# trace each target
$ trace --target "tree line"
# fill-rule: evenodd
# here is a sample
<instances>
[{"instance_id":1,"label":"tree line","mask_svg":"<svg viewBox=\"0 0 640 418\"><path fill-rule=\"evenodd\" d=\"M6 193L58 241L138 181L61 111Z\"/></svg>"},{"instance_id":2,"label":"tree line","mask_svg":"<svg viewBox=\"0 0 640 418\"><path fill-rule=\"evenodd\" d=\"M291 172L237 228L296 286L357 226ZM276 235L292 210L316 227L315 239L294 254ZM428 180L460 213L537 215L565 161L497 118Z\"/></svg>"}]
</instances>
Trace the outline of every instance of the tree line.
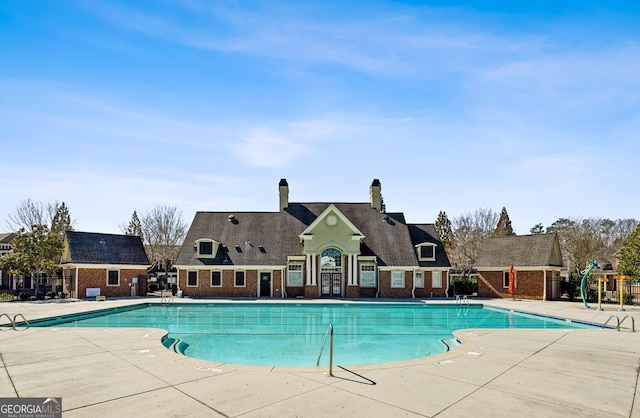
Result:
<instances>
[{"instance_id":1,"label":"tree line","mask_svg":"<svg viewBox=\"0 0 640 418\"><path fill-rule=\"evenodd\" d=\"M59 264L63 249L64 232L74 230L75 221L72 220L69 209L64 202L44 203L27 199L20 202L13 213L8 215L6 221L7 226L15 235L11 242L13 252L0 257L0 267L14 275L29 277L58 277L60 273ZM176 258L188 227L182 217L182 213L173 206L156 205L153 209L139 216L134 210L130 223L119 225L123 233L141 237L150 261L154 266L163 261L167 272L171 263Z\"/></svg>"},{"instance_id":2,"label":"tree line","mask_svg":"<svg viewBox=\"0 0 640 418\"><path fill-rule=\"evenodd\" d=\"M529 230L529 234L556 233L559 239L563 260L569 271L578 275L591 259L595 259L602 265L612 264L617 257L619 261L617 273L640 278L640 222L635 219L581 218L571 217L569 218L560 218L545 228L541 223L535 225ZM435 225L449 257L452 266L464 272L473 268L484 243L488 238L515 235L507 210L504 206L499 214L490 209L481 209L450 219L444 211L439 212Z\"/></svg>"},{"instance_id":3,"label":"tree line","mask_svg":"<svg viewBox=\"0 0 640 418\"><path fill-rule=\"evenodd\" d=\"M637 219L579 218L560 218L545 228L541 223L530 228L529 234L558 233L564 263L574 272L579 273L590 259L597 259L603 266L618 258L618 273L640 278L640 224ZM16 231L12 242L13 252L0 257L0 266L12 274L55 276L63 248L64 231L73 230L75 224L65 203L56 202L45 204L27 199L20 202L14 212L8 215L6 222L11 231ZM504 206L499 214L490 209L478 209L451 219L441 210L435 222L435 226L453 267L465 271L472 269L486 239L493 237L516 235L507 211ZM170 269L171 263L177 256L188 228L182 217L182 212L173 206L157 205L152 209L140 215L135 209L129 222L118 225L122 233L141 237L151 263L156 266L162 263L166 272Z\"/></svg>"}]
</instances>

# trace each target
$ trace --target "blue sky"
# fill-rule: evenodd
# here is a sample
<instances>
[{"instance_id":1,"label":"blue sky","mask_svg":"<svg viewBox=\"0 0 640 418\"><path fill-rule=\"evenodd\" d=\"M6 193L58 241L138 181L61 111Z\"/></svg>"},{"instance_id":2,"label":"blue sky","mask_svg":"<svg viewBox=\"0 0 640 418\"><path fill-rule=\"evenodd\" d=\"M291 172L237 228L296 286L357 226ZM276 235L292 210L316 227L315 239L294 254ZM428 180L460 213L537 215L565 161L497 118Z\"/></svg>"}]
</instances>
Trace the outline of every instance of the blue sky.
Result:
<instances>
[{"instance_id":1,"label":"blue sky","mask_svg":"<svg viewBox=\"0 0 640 418\"><path fill-rule=\"evenodd\" d=\"M451 218L486 207L498 212L506 206L517 234L526 234L537 222L547 226L562 217L640 218L638 159L640 148L640 3L621 1L506 2L270 1L154 1L80 0L29 2L11 0L0 2L0 231L7 228L4 221L23 199L67 202L78 231L119 233L135 209L142 214L158 204L176 206L189 224L196 211L278 211L278 179L288 178L291 201L366 202L372 179L380 179L387 211L403 211L410 223L434 222L441 209Z\"/></svg>"}]
</instances>

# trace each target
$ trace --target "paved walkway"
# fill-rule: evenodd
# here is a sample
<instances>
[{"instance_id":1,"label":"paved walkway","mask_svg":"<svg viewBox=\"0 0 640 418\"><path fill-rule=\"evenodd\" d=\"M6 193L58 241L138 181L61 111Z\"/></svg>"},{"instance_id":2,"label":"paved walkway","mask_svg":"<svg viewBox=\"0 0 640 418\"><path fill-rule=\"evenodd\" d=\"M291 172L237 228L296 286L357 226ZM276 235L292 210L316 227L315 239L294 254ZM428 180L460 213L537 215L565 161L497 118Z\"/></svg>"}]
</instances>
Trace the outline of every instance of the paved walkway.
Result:
<instances>
[{"instance_id":1,"label":"paved walkway","mask_svg":"<svg viewBox=\"0 0 640 418\"><path fill-rule=\"evenodd\" d=\"M343 417L640 417L637 383L640 363L640 332L597 329L579 330L501 330L471 329L456 332L463 344L451 352L408 362L350 368L354 373L334 367L334 377L328 377L326 368L269 368L222 364L180 356L166 349L160 341L166 331L153 329L31 328L23 332L4 329L0 333L0 397L62 397L63 417ZM640 309L628 306L626 312L617 312L617 305L607 305L604 312L582 308L582 303L498 300L478 300L486 305L599 323L605 322L610 315L631 315L640 322ZM0 311L12 316L19 312L32 319L153 300L82 301L71 303L0 303Z\"/></svg>"}]
</instances>

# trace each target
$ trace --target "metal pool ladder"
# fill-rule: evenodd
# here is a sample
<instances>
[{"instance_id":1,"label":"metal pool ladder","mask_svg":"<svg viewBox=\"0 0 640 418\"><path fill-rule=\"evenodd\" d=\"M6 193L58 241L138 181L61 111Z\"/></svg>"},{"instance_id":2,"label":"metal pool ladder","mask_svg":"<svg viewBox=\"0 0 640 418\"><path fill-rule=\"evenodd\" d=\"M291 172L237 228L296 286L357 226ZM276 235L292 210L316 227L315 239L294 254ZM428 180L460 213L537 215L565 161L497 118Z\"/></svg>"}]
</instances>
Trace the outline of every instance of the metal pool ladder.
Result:
<instances>
[{"instance_id":1,"label":"metal pool ladder","mask_svg":"<svg viewBox=\"0 0 640 418\"><path fill-rule=\"evenodd\" d=\"M606 326L609 322L610 320L615 318L617 323L616 326L616 330L620 332L620 327L623 322L628 318L631 320L631 332L635 332L635 321L633 316L629 315L623 316L622 320L616 315L611 315L605 322L601 327L606 328Z\"/></svg>"},{"instance_id":2,"label":"metal pool ladder","mask_svg":"<svg viewBox=\"0 0 640 418\"><path fill-rule=\"evenodd\" d=\"M327 337L330 336L329 365L329 376L333 376L332 372L333 354L333 325L329 324L323 340L323 341L317 360L316 366L319 366L320 359L324 348L326 343Z\"/></svg>"},{"instance_id":3,"label":"metal pool ladder","mask_svg":"<svg viewBox=\"0 0 640 418\"><path fill-rule=\"evenodd\" d=\"M13 330L24 330L28 329L30 325L28 321L26 319L23 314L19 313L15 315L14 315L13 319L6 313L0 313L0 318L5 317L10 321L8 325L10 325ZM21 323L27 327L23 328L18 329L17 326L17 321L18 317L21 317L22 319Z\"/></svg>"},{"instance_id":4,"label":"metal pool ladder","mask_svg":"<svg viewBox=\"0 0 640 418\"><path fill-rule=\"evenodd\" d=\"M460 305L467 304L465 305L469 305L469 301L468 300L467 295L463 295L462 299L460 296L461 295L456 295L456 303Z\"/></svg>"}]
</instances>

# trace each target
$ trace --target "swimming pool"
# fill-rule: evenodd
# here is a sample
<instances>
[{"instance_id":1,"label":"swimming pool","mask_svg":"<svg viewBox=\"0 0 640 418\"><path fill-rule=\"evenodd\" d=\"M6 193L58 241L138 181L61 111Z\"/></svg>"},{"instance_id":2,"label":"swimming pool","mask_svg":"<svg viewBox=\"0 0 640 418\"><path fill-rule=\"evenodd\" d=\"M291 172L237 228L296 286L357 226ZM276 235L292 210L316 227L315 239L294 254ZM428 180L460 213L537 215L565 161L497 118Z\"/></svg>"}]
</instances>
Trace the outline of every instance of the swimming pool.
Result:
<instances>
[{"instance_id":1,"label":"swimming pool","mask_svg":"<svg viewBox=\"0 0 640 418\"><path fill-rule=\"evenodd\" d=\"M452 334L455 330L467 328L583 328L589 325L563 320L489 308L481 305L390 304L371 303L325 304L224 303L176 304L169 305L145 304L34 321L31 326L80 327L148 327L166 329L168 334L164 345L173 347L176 342L180 352L188 356L219 362L269 366L315 366L320 349L329 324L334 327L334 364L350 365L382 363L415 359L444 352L457 344ZM328 365L328 346L320 363Z\"/></svg>"}]
</instances>

